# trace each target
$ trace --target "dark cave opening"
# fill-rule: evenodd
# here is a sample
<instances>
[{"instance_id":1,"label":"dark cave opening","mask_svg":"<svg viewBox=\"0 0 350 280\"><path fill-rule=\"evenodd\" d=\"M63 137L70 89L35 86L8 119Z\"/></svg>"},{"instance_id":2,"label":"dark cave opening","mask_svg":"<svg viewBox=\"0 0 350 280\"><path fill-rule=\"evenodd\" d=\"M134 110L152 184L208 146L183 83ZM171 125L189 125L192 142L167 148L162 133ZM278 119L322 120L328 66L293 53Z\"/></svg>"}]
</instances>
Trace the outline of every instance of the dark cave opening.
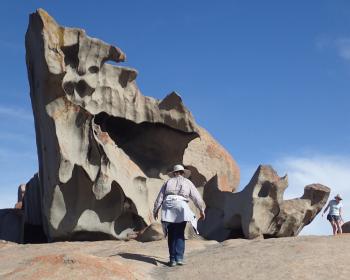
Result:
<instances>
[{"instance_id":1,"label":"dark cave opening","mask_svg":"<svg viewBox=\"0 0 350 280\"><path fill-rule=\"evenodd\" d=\"M231 230L229 235L229 239L244 238L244 235L242 225L242 220L241 215L237 214L231 218L230 225Z\"/></svg>"},{"instance_id":2,"label":"dark cave opening","mask_svg":"<svg viewBox=\"0 0 350 280\"><path fill-rule=\"evenodd\" d=\"M184 151L187 147L189 142L199 136L196 132L188 133L174 129L163 124L144 122L138 124L120 117L112 117L103 112L96 115L94 119L95 123L100 126L101 130L108 133L118 147L122 149L141 169L148 177L159 178L160 173L166 173L169 168L176 164L182 163Z\"/></svg>"},{"instance_id":3,"label":"dark cave opening","mask_svg":"<svg viewBox=\"0 0 350 280\"><path fill-rule=\"evenodd\" d=\"M268 197L270 193L271 187L272 189L272 184L270 182L266 181L267 182L263 182L260 190L258 194L259 197Z\"/></svg>"}]
</instances>

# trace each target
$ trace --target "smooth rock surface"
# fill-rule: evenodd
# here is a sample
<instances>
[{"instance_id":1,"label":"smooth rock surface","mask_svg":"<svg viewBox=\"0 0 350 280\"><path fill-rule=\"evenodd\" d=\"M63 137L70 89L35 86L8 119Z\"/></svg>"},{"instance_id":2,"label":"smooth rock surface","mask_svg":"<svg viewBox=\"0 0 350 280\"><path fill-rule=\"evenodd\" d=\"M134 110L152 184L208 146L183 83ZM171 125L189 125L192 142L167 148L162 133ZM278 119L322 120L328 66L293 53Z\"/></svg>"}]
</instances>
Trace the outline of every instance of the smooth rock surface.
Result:
<instances>
[{"instance_id":1,"label":"smooth rock surface","mask_svg":"<svg viewBox=\"0 0 350 280\"><path fill-rule=\"evenodd\" d=\"M258 240L251 241L229 240L222 245L208 247L206 250L196 251L188 256L185 266L173 269L163 268L157 272L156 279L170 280L197 279L258 280L278 280L282 279L295 280L328 280L334 278L345 280L349 278L350 272L350 236L345 234L343 235L334 237L330 236L302 236L294 238L285 238Z\"/></svg>"},{"instance_id":2,"label":"smooth rock surface","mask_svg":"<svg viewBox=\"0 0 350 280\"><path fill-rule=\"evenodd\" d=\"M192 170L192 179L200 191L215 177L219 189L227 191L235 191L239 180L239 170L234 160L204 129L197 125L191 113L184 105L180 96L174 92L160 100L142 95L136 83L137 71L131 68L112 65L107 62L125 62L126 56L122 50L97 39L87 36L84 30L76 28L69 28L61 26L43 10L39 10L31 15L26 36L26 57L31 98L35 122L39 166L43 229L50 240L93 240L115 238L123 238L126 229L141 230L153 222L152 206L159 189L167 178L166 174L173 165L182 163Z\"/></svg>"},{"instance_id":3,"label":"smooth rock surface","mask_svg":"<svg viewBox=\"0 0 350 280\"><path fill-rule=\"evenodd\" d=\"M172 279L196 279L277 280L282 279L301 280L327 280L335 277L341 280L347 280L350 274L350 234L345 234L337 236L303 236L288 238L254 240L236 239L219 243L211 241L195 240L186 241L185 265L171 268L165 265L168 260L167 244L165 240L155 242L143 243L132 241L126 242L116 241L80 242L60 242L49 244L20 245L8 242L0 242L0 278L6 280L42 280L51 279L55 280L78 279L92 280L99 279Z\"/></svg>"}]
</instances>

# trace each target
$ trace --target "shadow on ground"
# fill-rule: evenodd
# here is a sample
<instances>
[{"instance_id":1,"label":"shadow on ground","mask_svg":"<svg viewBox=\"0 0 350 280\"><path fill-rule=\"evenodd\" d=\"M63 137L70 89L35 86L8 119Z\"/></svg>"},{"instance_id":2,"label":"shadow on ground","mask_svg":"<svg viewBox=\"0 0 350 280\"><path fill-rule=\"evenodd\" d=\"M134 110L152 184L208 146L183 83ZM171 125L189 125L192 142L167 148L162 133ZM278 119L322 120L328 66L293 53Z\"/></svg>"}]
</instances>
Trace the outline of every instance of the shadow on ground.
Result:
<instances>
[{"instance_id":1,"label":"shadow on ground","mask_svg":"<svg viewBox=\"0 0 350 280\"><path fill-rule=\"evenodd\" d=\"M152 256L148 256L140 254L128 253L119 253L119 254L108 256L111 257L116 256L120 256L123 258L127 259L134 260L147 263L158 266L158 264L168 265L167 264L169 263L158 259L156 257Z\"/></svg>"}]
</instances>

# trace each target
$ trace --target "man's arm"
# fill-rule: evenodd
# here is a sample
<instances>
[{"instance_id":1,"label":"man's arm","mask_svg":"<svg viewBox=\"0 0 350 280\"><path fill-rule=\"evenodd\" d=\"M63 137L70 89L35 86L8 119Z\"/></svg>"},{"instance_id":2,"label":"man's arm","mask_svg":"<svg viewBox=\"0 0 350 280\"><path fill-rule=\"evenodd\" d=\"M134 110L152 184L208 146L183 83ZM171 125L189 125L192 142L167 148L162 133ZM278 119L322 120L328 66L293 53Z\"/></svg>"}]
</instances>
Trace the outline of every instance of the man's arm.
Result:
<instances>
[{"instance_id":1,"label":"man's arm","mask_svg":"<svg viewBox=\"0 0 350 280\"><path fill-rule=\"evenodd\" d=\"M205 219L205 210L206 206L200 194L196 188L191 181L188 181L190 186L190 191L189 196L194 203L196 207L200 210L200 218L198 219Z\"/></svg>"},{"instance_id":2,"label":"man's arm","mask_svg":"<svg viewBox=\"0 0 350 280\"><path fill-rule=\"evenodd\" d=\"M164 194L166 182L162 187L156 199L154 204L153 215L154 219L157 220L158 218L158 212L162 204L164 198Z\"/></svg>"}]
</instances>

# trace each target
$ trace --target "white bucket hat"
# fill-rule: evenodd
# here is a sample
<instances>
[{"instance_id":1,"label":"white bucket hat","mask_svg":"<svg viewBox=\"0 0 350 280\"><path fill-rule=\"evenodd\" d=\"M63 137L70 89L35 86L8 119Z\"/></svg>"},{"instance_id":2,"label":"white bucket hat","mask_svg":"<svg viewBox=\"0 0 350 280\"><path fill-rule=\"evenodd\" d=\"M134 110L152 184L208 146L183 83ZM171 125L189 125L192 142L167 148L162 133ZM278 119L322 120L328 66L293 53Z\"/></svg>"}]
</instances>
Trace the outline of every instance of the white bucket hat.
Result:
<instances>
[{"instance_id":1,"label":"white bucket hat","mask_svg":"<svg viewBox=\"0 0 350 280\"><path fill-rule=\"evenodd\" d=\"M174 177L174 172L181 171L183 171L183 177L187 178L190 177L191 173L191 171L187 169L186 169L180 164L174 166L172 171L168 173L169 178L170 177Z\"/></svg>"},{"instance_id":2,"label":"white bucket hat","mask_svg":"<svg viewBox=\"0 0 350 280\"><path fill-rule=\"evenodd\" d=\"M340 200L342 200L342 197L338 194L333 198Z\"/></svg>"}]
</instances>

